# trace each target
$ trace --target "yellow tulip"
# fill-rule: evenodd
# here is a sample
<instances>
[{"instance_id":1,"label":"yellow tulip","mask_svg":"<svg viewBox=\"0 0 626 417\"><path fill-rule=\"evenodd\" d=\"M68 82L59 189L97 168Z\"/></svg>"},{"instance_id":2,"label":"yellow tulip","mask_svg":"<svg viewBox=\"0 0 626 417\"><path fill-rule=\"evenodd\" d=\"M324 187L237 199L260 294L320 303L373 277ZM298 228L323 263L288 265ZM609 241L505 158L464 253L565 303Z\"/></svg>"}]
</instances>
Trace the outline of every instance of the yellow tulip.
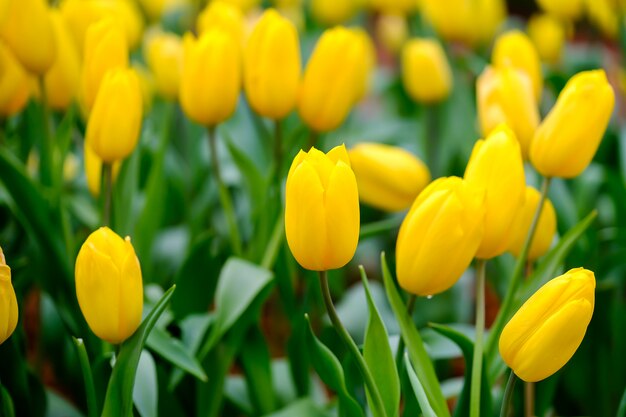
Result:
<instances>
[{"instance_id":1,"label":"yellow tulip","mask_svg":"<svg viewBox=\"0 0 626 417\"><path fill-rule=\"evenodd\" d=\"M48 9L47 2L43 0L11 0L3 23L0 29L0 35L5 41L7 46L12 49L14 54L26 70L37 75L43 75L53 64L57 51L54 32Z\"/></svg>"},{"instance_id":2,"label":"yellow tulip","mask_svg":"<svg viewBox=\"0 0 626 417\"><path fill-rule=\"evenodd\" d=\"M19 313L16 296L14 289L11 282L11 269L6 263L4 253L0 247L0 345L9 338L14 331L17 325Z\"/></svg>"},{"instance_id":3,"label":"yellow tulip","mask_svg":"<svg viewBox=\"0 0 626 417\"><path fill-rule=\"evenodd\" d=\"M103 78L108 71L115 68L126 68L128 65L128 49L126 39L122 29L116 21L111 18L107 18L101 20L89 27L86 35L84 57L81 79L81 101L84 106L86 113L89 113L94 104Z\"/></svg>"},{"instance_id":4,"label":"yellow tulip","mask_svg":"<svg viewBox=\"0 0 626 417\"><path fill-rule=\"evenodd\" d=\"M477 258L486 259L492 258L505 252L507 248L507 241L513 227L514 216L524 203L525 193L525 182L523 162L520 146L513 132L504 125L500 125L484 139L477 141L474 147L465 171L465 179L476 188L485 191L485 203L484 234L479 248L476 255Z\"/></svg>"},{"instance_id":5,"label":"yellow tulip","mask_svg":"<svg viewBox=\"0 0 626 417\"><path fill-rule=\"evenodd\" d=\"M99 196L102 179L102 161L95 152L91 149L87 143L85 143L84 150L84 166L88 189L92 195L97 198ZM113 164L112 171L112 178L115 182L121 165L121 161L117 161Z\"/></svg>"},{"instance_id":6,"label":"yellow tulip","mask_svg":"<svg viewBox=\"0 0 626 417\"><path fill-rule=\"evenodd\" d=\"M383 144L373 143L362 143L357 145L349 151L351 165L357 180L360 200L368 204L386 211L399 211L408 208L422 190L430 181L430 173L425 164L409 152L401 148Z\"/></svg>"},{"instance_id":7,"label":"yellow tulip","mask_svg":"<svg viewBox=\"0 0 626 417\"><path fill-rule=\"evenodd\" d=\"M370 7L379 12L386 14L398 14L405 15L413 13L417 10L419 0L370 0Z\"/></svg>"},{"instance_id":8,"label":"yellow tulip","mask_svg":"<svg viewBox=\"0 0 626 417\"><path fill-rule=\"evenodd\" d=\"M180 90L180 99L182 107L187 116L196 122L205 126L213 126L227 119L235 111L241 86L241 62L240 51L235 41L229 33L218 29L205 32L198 40L192 34L186 34L183 39L184 54L183 67Z\"/></svg>"},{"instance_id":9,"label":"yellow tulip","mask_svg":"<svg viewBox=\"0 0 626 417\"><path fill-rule=\"evenodd\" d=\"M301 72L300 51L297 30L291 22L272 9L268 9L259 20L246 45L244 57L244 84L246 95L251 106L260 115L274 119L281 119L294 109L300 82Z\"/></svg>"},{"instance_id":10,"label":"yellow tulip","mask_svg":"<svg viewBox=\"0 0 626 417\"><path fill-rule=\"evenodd\" d=\"M183 52L182 39L177 35L170 33L156 33L149 37L144 51L147 63L154 77L157 89L160 94L167 99L172 100L176 100L178 96L181 80L183 60Z\"/></svg>"},{"instance_id":11,"label":"yellow tulip","mask_svg":"<svg viewBox=\"0 0 626 417\"><path fill-rule=\"evenodd\" d=\"M230 4L238 8L243 14L247 14L251 12L261 4L261 0L219 0Z\"/></svg>"},{"instance_id":12,"label":"yellow tulip","mask_svg":"<svg viewBox=\"0 0 626 417\"><path fill-rule=\"evenodd\" d=\"M411 98L417 102L429 104L439 102L446 99L450 93L452 85L452 73L445 54L440 44L435 39L413 39L405 44L402 54L402 76L404 87Z\"/></svg>"},{"instance_id":13,"label":"yellow tulip","mask_svg":"<svg viewBox=\"0 0 626 417\"><path fill-rule=\"evenodd\" d=\"M539 124L539 114L536 102L532 92L532 85L528 76L524 72L507 65L499 68L488 66L477 79L477 108L482 134L486 136L501 123L507 124L513 131L520 144L523 157L527 158L531 140Z\"/></svg>"},{"instance_id":14,"label":"yellow tulip","mask_svg":"<svg viewBox=\"0 0 626 417\"><path fill-rule=\"evenodd\" d=\"M582 14L583 8L583 0L536 0L541 9L550 14L566 20L575 20Z\"/></svg>"},{"instance_id":15,"label":"yellow tulip","mask_svg":"<svg viewBox=\"0 0 626 417\"><path fill-rule=\"evenodd\" d=\"M474 187L466 181L457 177L446 177L434 181L421 192L411 207L400 228L396 246L397 275L400 286L407 291L416 295L425 296L433 295L447 290L455 284L470 264L480 244L483 233L483 220L484 212L482 191Z\"/></svg>"},{"instance_id":16,"label":"yellow tulip","mask_svg":"<svg viewBox=\"0 0 626 417\"><path fill-rule=\"evenodd\" d=\"M593 272L582 268L575 268L547 283L528 299L503 329L499 342L499 350L504 361L523 381L536 382L551 376L566 364L573 355L583 340L587 327L591 320L594 308L595 290L595 278Z\"/></svg>"},{"instance_id":17,"label":"yellow tulip","mask_svg":"<svg viewBox=\"0 0 626 417\"><path fill-rule=\"evenodd\" d=\"M138 141L142 122L142 94L137 74L133 69L118 69L110 71L105 75L87 125L86 142L104 162L111 163L128 157L135 147Z\"/></svg>"},{"instance_id":18,"label":"yellow tulip","mask_svg":"<svg viewBox=\"0 0 626 417\"><path fill-rule=\"evenodd\" d=\"M499 67L510 65L519 70L525 72L532 82L532 91L537 102L540 102L543 86L543 79L539 55L533 44L527 35L518 30L512 30L498 37L494 46L492 54L492 62L494 66Z\"/></svg>"},{"instance_id":19,"label":"yellow tulip","mask_svg":"<svg viewBox=\"0 0 626 417\"><path fill-rule=\"evenodd\" d=\"M360 220L357 184L345 146L342 145L334 148L326 154L314 148L308 152L300 151L294 159L287 177L286 190L285 223L287 241L293 255L300 265L309 270L322 271L341 268L351 260L354 255L358 243Z\"/></svg>"},{"instance_id":20,"label":"yellow tulip","mask_svg":"<svg viewBox=\"0 0 626 417\"><path fill-rule=\"evenodd\" d=\"M157 21L163 16L176 11L191 7L190 0L137 0L145 12L150 21Z\"/></svg>"},{"instance_id":21,"label":"yellow tulip","mask_svg":"<svg viewBox=\"0 0 626 417\"><path fill-rule=\"evenodd\" d=\"M409 36L409 29L405 16L398 14L383 14L378 17L376 24L376 37L387 50L395 55L399 52Z\"/></svg>"},{"instance_id":22,"label":"yellow tulip","mask_svg":"<svg viewBox=\"0 0 626 417\"><path fill-rule=\"evenodd\" d=\"M315 20L324 25L334 25L341 24L351 19L358 10L358 4L357 0L312 0L311 5L311 11Z\"/></svg>"},{"instance_id":23,"label":"yellow tulip","mask_svg":"<svg viewBox=\"0 0 626 417\"><path fill-rule=\"evenodd\" d=\"M527 186L525 192L525 201L523 206L517 213L513 222L513 227L509 238L508 249L514 256L519 257L536 211L540 198L540 193L533 187ZM549 249L553 240L556 230L556 216L554 208L550 200L546 199L543 206L532 242L527 256L528 260L534 260L544 255Z\"/></svg>"},{"instance_id":24,"label":"yellow tulip","mask_svg":"<svg viewBox=\"0 0 626 417\"><path fill-rule=\"evenodd\" d=\"M564 25L556 18L548 14L534 15L529 21L527 30L530 38L535 46L539 55L543 61L551 64L555 64L559 62L561 57L563 47L566 37L566 31Z\"/></svg>"},{"instance_id":25,"label":"yellow tulip","mask_svg":"<svg viewBox=\"0 0 626 417\"><path fill-rule=\"evenodd\" d=\"M475 22L471 25L474 31L475 43L480 44L491 43L499 27L505 20L507 16L506 1L504 0L474 0L474 10Z\"/></svg>"},{"instance_id":26,"label":"yellow tulip","mask_svg":"<svg viewBox=\"0 0 626 417\"><path fill-rule=\"evenodd\" d=\"M531 143L530 152L530 160L537 170L544 176L551 177L572 178L578 176L590 163L598 147L606 129L614 106L614 92L607 80L604 70L594 70L579 73L570 79L559 95L556 103L549 113L539 126Z\"/></svg>"},{"instance_id":27,"label":"yellow tulip","mask_svg":"<svg viewBox=\"0 0 626 417\"><path fill-rule=\"evenodd\" d=\"M370 36L363 28L350 28L356 34L357 38L361 43L361 53L363 56L361 63L357 68L357 73L354 80L356 83L355 101L357 102L364 98L369 91L370 81L370 74L374 71L376 64L376 49Z\"/></svg>"},{"instance_id":28,"label":"yellow tulip","mask_svg":"<svg viewBox=\"0 0 626 417\"><path fill-rule=\"evenodd\" d=\"M12 51L0 40L0 115L5 116L11 116L21 111L26 105L31 94L31 84L29 76L21 64L15 57Z\"/></svg>"},{"instance_id":29,"label":"yellow tulip","mask_svg":"<svg viewBox=\"0 0 626 417\"><path fill-rule=\"evenodd\" d=\"M608 0L585 0L584 3L586 13L592 23L601 31L603 35L613 39L617 38L620 21L620 11L616 1Z\"/></svg>"},{"instance_id":30,"label":"yellow tulip","mask_svg":"<svg viewBox=\"0 0 626 417\"><path fill-rule=\"evenodd\" d=\"M80 56L78 51L67 26L61 14L58 10L51 10L50 15L52 22L58 48L54 63L45 76L44 82L46 93L46 97L48 104L51 108L60 110L65 109L72 103L77 94L79 83L81 67Z\"/></svg>"},{"instance_id":31,"label":"yellow tulip","mask_svg":"<svg viewBox=\"0 0 626 417\"><path fill-rule=\"evenodd\" d=\"M132 335L140 325L143 306L143 289L140 265L129 237L123 239L107 227L102 227L90 234L82 246L76 259L75 272L76 293L81 311L90 328L99 338L114 344L119 344Z\"/></svg>"},{"instance_id":32,"label":"yellow tulip","mask_svg":"<svg viewBox=\"0 0 626 417\"><path fill-rule=\"evenodd\" d=\"M301 117L307 125L318 132L323 132L335 129L344 121L358 97L363 90L362 66L368 59L368 53L360 36L354 31L339 26L334 28L326 30L319 39L305 69L298 100L298 110Z\"/></svg>"},{"instance_id":33,"label":"yellow tulip","mask_svg":"<svg viewBox=\"0 0 626 417\"><path fill-rule=\"evenodd\" d=\"M210 30L219 29L228 32L235 41L238 46L243 45L244 35L244 18L242 12L236 5L222 0L216 0L208 3L204 10L198 15L197 24L198 34L201 35Z\"/></svg>"}]
</instances>

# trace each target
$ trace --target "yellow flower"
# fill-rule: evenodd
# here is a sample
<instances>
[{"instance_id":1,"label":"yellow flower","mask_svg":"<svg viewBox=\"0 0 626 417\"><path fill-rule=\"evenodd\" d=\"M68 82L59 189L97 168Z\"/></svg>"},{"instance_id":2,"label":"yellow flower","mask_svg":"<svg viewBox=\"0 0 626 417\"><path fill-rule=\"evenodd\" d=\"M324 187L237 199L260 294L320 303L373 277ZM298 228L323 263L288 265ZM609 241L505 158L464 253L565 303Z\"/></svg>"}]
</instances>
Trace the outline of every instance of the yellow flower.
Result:
<instances>
[{"instance_id":1,"label":"yellow flower","mask_svg":"<svg viewBox=\"0 0 626 417\"><path fill-rule=\"evenodd\" d=\"M509 238L508 249L514 256L519 257L536 211L540 198L540 193L533 187L527 185L525 193L525 201L523 206L517 213L513 222L513 227ZM544 255L549 249L553 240L556 230L556 216L554 208L550 200L546 198L544 203L533 239L528 254L528 260L534 260Z\"/></svg>"},{"instance_id":2,"label":"yellow flower","mask_svg":"<svg viewBox=\"0 0 626 417\"><path fill-rule=\"evenodd\" d=\"M371 38L365 30L361 28L351 28L350 30L355 34L357 38L361 43L361 53L363 56L361 63L357 68L357 73L355 77L356 86L355 101L356 103L365 97L369 90L370 80L370 76L376 65L376 50Z\"/></svg>"},{"instance_id":3,"label":"yellow flower","mask_svg":"<svg viewBox=\"0 0 626 417\"><path fill-rule=\"evenodd\" d=\"M575 20L582 14L583 8L583 0L536 0L541 9L548 13L556 16L562 19L569 20Z\"/></svg>"},{"instance_id":4,"label":"yellow flower","mask_svg":"<svg viewBox=\"0 0 626 417\"><path fill-rule=\"evenodd\" d=\"M208 3L204 10L199 15L197 21L197 29L200 36L209 30L218 29L228 32L235 41L238 47L243 45L244 33L244 19L241 11L235 4L221 0L216 0Z\"/></svg>"},{"instance_id":5,"label":"yellow flower","mask_svg":"<svg viewBox=\"0 0 626 417\"><path fill-rule=\"evenodd\" d=\"M342 145L334 148L326 154L314 148L308 152L300 151L294 160L289 171L286 186L285 226L288 245L293 255L301 266L310 270L321 271L340 268L349 262L354 255L358 243L360 220L357 184L345 146Z\"/></svg>"},{"instance_id":6,"label":"yellow flower","mask_svg":"<svg viewBox=\"0 0 626 417\"><path fill-rule=\"evenodd\" d=\"M484 213L482 192L458 177L446 177L434 181L421 192L411 207L400 228L396 246L397 275L400 286L410 293L422 296L428 296L445 291L456 283L473 259L480 243L483 232L483 219Z\"/></svg>"},{"instance_id":7,"label":"yellow flower","mask_svg":"<svg viewBox=\"0 0 626 417\"><path fill-rule=\"evenodd\" d=\"M17 325L19 312L15 292L11 282L11 269L6 263L4 253L0 247L0 345L9 338L14 331Z\"/></svg>"},{"instance_id":8,"label":"yellow flower","mask_svg":"<svg viewBox=\"0 0 626 417\"><path fill-rule=\"evenodd\" d=\"M230 4L238 8L243 14L247 14L254 11L252 10L258 7L262 0L219 0Z\"/></svg>"},{"instance_id":9,"label":"yellow flower","mask_svg":"<svg viewBox=\"0 0 626 417\"><path fill-rule=\"evenodd\" d=\"M50 15L52 22L58 48L55 61L52 66L45 75L44 83L46 92L46 97L48 104L51 108L60 110L65 109L72 103L78 91L81 67L80 56L64 19L58 10L51 10Z\"/></svg>"},{"instance_id":10,"label":"yellow flower","mask_svg":"<svg viewBox=\"0 0 626 417\"><path fill-rule=\"evenodd\" d=\"M102 227L90 234L82 246L76 259L75 274L76 292L80 308L90 328L99 338L114 344L121 343L133 334L141 323L143 304L143 289L140 265L129 237L123 239L107 227Z\"/></svg>"},{"instance_id":11,"label":"yellow flower","mask_svg":"<svg viewBox=\"0 0 626 417\"><path fill-rule=\"evenodd\" d=\"M486 139L477 141L474 147L465 171L465 179L478 189L482 189L485 194L485 202L484 234L476 258L487 259L500 255L506 251L508 237L512 230L514 217L523 204L525 195L525 182L523 162L520 147L513 132L505 125L499 125Z\"/></svg>"},{"instance_id":12,"label":"yellow flower","mask_svg":"<svg viewBox=\"0 0 626 417\"><path fill-rule=\"evenodd\" d=\"M95 152L91 149L87 143L84 144L84 165L88 189L92 195L97 198L99 196L102 179L102 161ZM113 181L115 181L119 172L121 165L121 161L116 161L112 166Z\"/></svg>"},{"instance_id":13,"label":"yellow flower","mask_svg":"<svg viewBox=\"0 0 626 417\"><path fill-rule=\"evenodd\" d=\"M614 106L614 92L607 80L604 70L595 70L580 72L570 79L559 95L556 103L537 130L531 143L530 152L530 161L543 176L552 177L573 178L580 174L590 163L598 147L606 129Z\"/></svg>"},{"instance_id":14,"label":"yellow flower","mask_svg":"<svg viewBox=\"0 0 626 417\"><path fill-rule=\"evenodd\" d=\"M150 21L157 21L161 19L161 17L169 13L184 9L191 6L189 0L138 0L141 7L146 13Z\"/></svg>"},{"instance_id":15,"label":"yellow flower","mask_svg":"<svg viewBox=\"0 0 626 417\"><path fill-rule=\"evenodd\" d=\"M91 111L103 78L108 71L114 68L126 68L128 65L128 49L126 39L122 29L116 21L111 18L105 18L89 27L86 35L83 66L81 77L81 101L87 114Z\"/></svg>"},{"instance_id":16,"label":"yellow flower","mask_svg":"<svg viewBox=\"0 0 626 417\"><path fill-rule=\"evenodd\" d=\"M410 206L421 191L430 181L430 173L425 164L406 150L389 145L374 143L362 143L357 145L349 151L351 165L357 180L360 200L375 207L388 211L398 211L403 210Z\"/></svg>"},{"instance_id":17,"label":"yellow flower","mask_svg":"<svg viewBox=\"0 0 626 417\"><path fill-rule=\"evenodd\" d=\"M297 31L294 25L273 9L268 9L257 23L247 43L244 56L244 84L246 95L251 106L260 115L274 119L281 119L291 112L295 106L300 82L301 72L300 51Z\"/></svg>"},{"instance_id":18,"label":"yellow flower","mask_svg":"<svg viewBox=\"0 0 626 417\"><path fill-rule=\"evenodd\" d=\"M146 57L146 61L154 77L157 89L164 98L171 100L176 100L178 96L182 73L183 57L183 52L182 39L175 34L159 32L148 37L146 47L144 51Z\"/></svg>"},{"instance_id":19,"label":"yellow flower","mask_svg":"<svg viewBox=\"0 0 626 417\"><path fill-rule=\"evenodd\" d=\"M339 26L323 32L307 64L302 82L298 100L298 110L301 117L308 126L319 132L329 131L335 129L344 121L358 97L363 90L362 67L368 58L368 53L361 37L355 31Z\"/></svg>"},{"instance_id":20,"label":"yellow flower","mask_svg":"<svg viewBox=\"0 0 626 417\"><path fill-rule=\"evenodd\" d=\"M402 54L402 77L404 86L407 92L412 99L420 103L435 103L444 100L449 96L452 85L452 74L444 51L439 43L433 39L412 39L405 44Z\"/></svg>"},{"instance_id":21,"label":"yellow flower","mask_svg":"<svg viewBox=\"0 0 626 417\"><path fill-rule=\"evenodd\" d=\"M335 25L343 23L351 19L358 10L358 4L357 0L311 0L311 11L316 21L325 25Z\"/></svg>"},{"instance_id":22,"label":"yellow flower","mask_svg":"<svg viewBox=\"0 0 626 417\"><path fill-rule=\"evenodd\" d=\"M409 28L405 16L398 14L381 14L376 21L376 37L387 50L395 55L399 52L409 36Z\"/></svg>"},{"instance_id":23,"label":"yellow flower","mask_svg":"<svg viewBox=\"0 0 626 417\"><path fill-rule=\"evenodd\" d=\"M105 75L87 125L86 142L104 162L111 163L125 158L130 155L138 142L142 119L142 95L137 74L134 70L117 68L110 71Z\"/></svg>"},{"instance_id":24,"label":"yellow flower","mask_svg":"<svg viewBox=\"0 0 626 417\"><path fill-rule=\"evenodd\" d=\"M416 11L418 7L419 0L370 0L369 4L371 8L382 13L387 14L391 14L406 15L412 13Z\"/></svg>"},{"instance_id":25,"label":"yellow flower","mask_svg":"<svg viewBox=\"0 0 626 417\"><path fill-rule=\"evenodd\" d=\"M183 41L184 52L183 67L180 90L180 99L182 107L187 116L196 122L205 126L213 126L227 119L235 110L241 86L241 64L240 49L231 35L227 32L217 29L206 32L197 39L189 33L184 36Z\"/></svg>"},{"instance_id":26,"label":"yellow flower","mask_svg":"<svg viewBox=\"0 0 626 417\"><path fill-rule=\"evenodd\" d=\"M616 38L618 34L620 11L617 6L616 1L608 0L585 0L584 2L586 14L588 15L589 19L602 33L604 35L612 39Z\"/></svg>"},{"instance_id":27,"label":"yellow flower","mask_svg":"<svg viewBox=\"0 0 626 417\"><path fill-rule=\"evenodd\" d=\"M554 65L560 61L563 47L566 37L566 30L563 24L558 19L548 14L534 15L529 21L527 30L530 38L535 46L539 55L543 61Z\"/></svg>"},{"instance_id":28,"label":"yellow flower","mask_svg":"<svg viewBox=\"0 0 626 417\"><path fill-rule=\"evenodd\" d=\"M29 76L20 63L15 57L10 49L0 39L0 115L5 116L11 116L21 111L26 105L31 94L31 84Z\"/></svg>"},{"instance_id":29,"label":"yellow flower","mask_svg":"<svg viewBox=\"0 0 626 417\"><path fill-rule=\"evenodd\" d=\"M583 340L587 327L591 320L594 308L595 278L593 272L582 268L575 268L547 283L528 299L503 329L499 342L499 350L504 361L523 381L536 382L551 376L566 364L573 355Z\"/></svg>"},{"instance_id":30,"label":"yellow flower","mask_svg":"<svg viewBox=\"0 0 626 417\"><path fill-rule=\"evenodd\" d=\"M7 14L0 28L0 35L12 50L18 60L22 63L23 67L32 73L42 75L52 66L57 52L57 47L47 2L43 0L11 0L8 7Z\"/></svg>"},{"instance_id":31,"label":"yellow flower","mask_svg":"<svg viewBox=\"0 0 626 417\"><path fill-rule=\"evenodd\" d=\"M536 102L532 92L532 85L530 79L526 74L508 65L497 68L487 66L477 80L477 103L478 113L482 134L486 136L501 123L507 124L513 131L520 144L523 157L527 158L531 140L539 124L539 114Z\"/></svg>"},{"instance_id":32,"label":"yellow flower","mask_svg":"<svg viewBox=\"0 0 626 417\"><path fill-rule=\"evenodd\" d=\"M540 59L537 51L528 36L518 30L512 30L498 37L495 43L492 54L492 62L494 66L499 67L510 65L517 69L526 73L532 83L532 91L537 102L540 102L543 86L543 79Z\"/></svg>"}]
</instances>

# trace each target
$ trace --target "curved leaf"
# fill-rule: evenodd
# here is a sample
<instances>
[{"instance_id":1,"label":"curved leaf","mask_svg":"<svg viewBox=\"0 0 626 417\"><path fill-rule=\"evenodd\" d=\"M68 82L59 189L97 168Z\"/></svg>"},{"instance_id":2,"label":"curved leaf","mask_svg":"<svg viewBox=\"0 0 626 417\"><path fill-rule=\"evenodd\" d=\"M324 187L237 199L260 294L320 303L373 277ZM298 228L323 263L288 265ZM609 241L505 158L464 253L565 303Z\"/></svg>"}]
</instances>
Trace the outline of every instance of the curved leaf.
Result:
<instances>
[{"instance_id":1,"label":"curved leaf","mask_svg":"<svg viewBox=\"0 0 626 417\"><path fill-rule=\"evenodd\" d=\"M416 396L417 400L420 405L422 413L424 417L437 417L437 415L432 408L428 399L424 388L421 382L417 376L412 366L407 354L405 354L404 359L406 368L409 378L412 387Z\"/></svg>"},{"instance_id":2,"label":"curved leaf","mask_svg":"<svg viewBox=\"0 0 626 417\"><path fill-rule=\"evenodd\" d=\"M140 356L132 395L135 406L141 417L156 417L158 408L158 383L156 365L152 356L147 350L143 350Z\"/></svg>"},{"instance_id":3,"label":"curved leaf","mask_svg":"<svg viewBox=\"0 0 626 417\"><path fill-rule=\"evenodd\" d=\"M147 346L172 364L194 376L202 381L207 381L207 376L199 362L197 360L178 339L174 338L164 330L157 327L153 329L146 342Z\"/></svg>"}]
</instances>

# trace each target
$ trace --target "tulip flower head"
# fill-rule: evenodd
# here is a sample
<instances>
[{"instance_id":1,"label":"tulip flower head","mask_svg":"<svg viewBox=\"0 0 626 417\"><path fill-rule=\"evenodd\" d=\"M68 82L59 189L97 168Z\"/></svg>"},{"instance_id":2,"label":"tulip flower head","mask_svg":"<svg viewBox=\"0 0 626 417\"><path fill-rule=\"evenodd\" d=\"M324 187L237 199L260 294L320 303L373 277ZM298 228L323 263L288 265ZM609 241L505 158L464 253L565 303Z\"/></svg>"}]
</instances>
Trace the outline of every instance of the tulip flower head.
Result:
<instances>
[{"instance_id":1,"label":"tulip flower head","mask_svg":"<svg viewBox=\"0 0 626 417\"><path fill-rule=\"evenodd\" d=\"M499 349L504 362L523 380L529 382L537 382L549 377L563 367L574 354L581 343L591 320L594 308L595 278L593 272L582 268L575 268L547 283L528 299L503 329L499 341Z\"/></svg>"},{"instance_id":2,"label":"tulip flower head","mask_svg":"<svg viewBox=\"0 0 626 417\"><path fill-rule=\"evenodd\" d=\"M335 25L344 23L354 16L358 9L359 4L359 0L312 0L311 5L311 12L316 21L326 25Z\"/></svg>"},{"instance_id":3,"label":"tulip flower head","mask_svg":"<svg viewBox=\"0 0 626 417\"><path fill-rule=\"evenodd\" d=\"M0 39L0 115L5 116L10 116L19 112L25 107L31 94L31 84L28 74L21 64L15 57L10 49Z\"/></svg>"},{"instance_id":4,"label":"tulip flower head","mask_svg":"<svg viewBox=\"0 0 626 417\"><path fill-rule=\"evenodd\" d=\"M548 13L558 17L564 20L576 20L582 13L584 0L536 0L541 9Z\"/></svg>"},{"instance_id":5,"label":"tulip flower head","mask_svg":"<svg viewBox=\"0 0 626 417\"><path fill-rule=\"evenodd\" d=\"M551 15L546 14L542 14L531 17L529 21L527 30L530 38L535 46L539 55L543 61L554 65L560 61L563 48L566 38L566 29L561 21Z\"/></svg>"},{"instance_id":6,"label":"tulip flower head","mask_svg":"<svg viewBox=\"0 0 626 417\"><path fill-rule=\"evenodd\" d=\"M182 73L183 57L183 47L182 40L179 36L169 33L156 33L148 38L145 51L146 57L146 61L153 75L158 92L165 98L171 100L175 100L178 96Z\"/></svg>"},{"instance_id":7,"label":"tulip flower head","mask_svg":"<svg viewBox=\"0 0 626 417\"><path fill-rule=\"evenodd\" d=\"M244 35L244 17L241 10L235 5L229 2L222 0L215 0L208 3L207 5L199 15L197 21L197 28L199 36L210 30L217 29L228 32L235 41L238 46L243 45Z\"/></svg>"},{"instance_id":8,"label":"tulip flower head","mask_svg":"<svg viewBox=\"0 0 626 417\"><path fill-rule=\"evenodd\" d=\"M428 104L439 102L446 99L450 93L452 85L452 73L445 54L440 44L435 39L413 39L405 44L402 54L402 78L404 87L411 98L417 102Z\"/></svg>"},{"instance_id":9,"label":"tulip flower head","mask_svg":"<svg viewBox=\"0 0 626 417\"><path fill-rule=\"evenodd\" d=\"M359 234L360 220L357 184L345 146L341 145L334 148L326 154L314 148L308 152L300 151L294 159L288 174L286 188L285 225L287 241L292 253L300 265L306 269L320 271L341 268L351 260L356 250Z\"/></svg>"},{"instance_id":10,"label":"tulip flower head","mask_svg":"<svg viewBox=\"0 0 626 417\"><path fill-rule=\"evenodd\" d=\"M15 292L11 282L11 269L6 263L4 253L0 247L0 345L9 338L14 331L17 325L19 312Z\"/></svg>"}]
</instances>

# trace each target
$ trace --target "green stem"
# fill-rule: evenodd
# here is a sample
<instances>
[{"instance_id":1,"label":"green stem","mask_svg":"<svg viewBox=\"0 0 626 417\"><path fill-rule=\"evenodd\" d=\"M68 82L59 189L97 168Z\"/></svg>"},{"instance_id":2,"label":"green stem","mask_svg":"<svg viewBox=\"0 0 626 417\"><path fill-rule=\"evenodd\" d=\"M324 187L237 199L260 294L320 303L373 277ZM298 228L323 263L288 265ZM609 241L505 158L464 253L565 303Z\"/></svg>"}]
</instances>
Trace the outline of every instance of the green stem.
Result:
<instances>
[{"instance_id":1,"label":"green stem","mask_svg":"<svg viewBox=\"0 0 626 417\"><path fill-rule=\"evenodd\" d=\"M53 181L53 169L52 140L50 126L50 115L47 101L45 85L43 76L39 76L39 86L41 97L41 105L43 134L40 151L40 178L43 185L47 186L51 186Z\"/></svg>"},{"instance_id":2,"label":"green stem","mask_svg":"<svg viewBox=\"0 0 626 417\"><path fill-rule=\"evenodd\" d=\"M386 233L396 229L399 227L403 220L403 217L398 217L396 216L363 225L360 229L360 234L359 239L360 241L364 239Z\"/></svg>"},{"instance_id":3,"label":"green stem","mask_svg":"<svg viewBox=\"0 0 626 417\"><path fill-rule=\"evenodd\" d=\"M281 122L278 118L274 121L275 125L274 156L274 160L276 172L277 183L280 184L280 181L282 173L282 129Z\"/></svg>"},{"instance_id":4,"label":"green stem","mask_svg":"<svg viewBox=\"0 0 626 417\"><path fill-rule=\"evenodd\" d=\"M308 152L312 147L316 146L319 139L319 133L312 129L309 130L309 135L307 145L305 151Z\"/></svg>"},{"instance_id":5,"label":"green stem","mask_svg":"<svg viewBox=\"0 0 626 417\"><path fill-rule=\"evenodd\" d=\"M272 234L268 243L264 254L262 259L261 266L267 269L271 269L276 261L282 240L284 236L284 229L285 225L284 220L284 211L281 211L274 226Z\"/></svg>"},{"instance_id":6,"label":"green stem","mask_svg":"<svg viewBox=\"0 0 626 417\"><path fill-rule=\"evenodd\" d=\"M242 245L233 204L229 193L223 182L220 171L219 160L217 153L215 126L212 126L207 129L208 131L209 144L211 157L211 165L214 178L218 185L220 201L228 223L230 237L232 250L236 256L241 256L242 252Z\"/></svg>"},{"instance_id":7,"label":"green stem","mask_svg":"<svg viewBox=\"0 0 626 417\"><path fill-rule=\"evenodd\" d=\"M332 324L345 345L352 354L363 378L368 391L372 400L372 407L376 409L374 415L385 416L385 409L378 389L364 359L355 343L341 322L338 316L333 303L328 284L327 271L319 271L320 280L322 293L327 311Z\"/></svg>"},{"instance_id":8,"label":"green stem","mask_svg":"<svg viewBox=\"0 0 626 417\"><path fill-rule=\"evenodd\" d=\"M515 384L517 380L516 374L512 371L511 372L507 382L503 398L501 410L500 417L508 417L512 402L513 395Z\"/></svg>"},{"instance_id":9,"label":"green stem","mask_svg":"<svg viewBox=\"0 0 626 417\"><path fill-rule=\"evenodd\" d=\"M424 107L424 136L423 145L425 161L431 171L433 178L438 177L437 154L437 147L439 135L439 127L438 123L439 119L439 113L437 104L430 104L425 106Z\"/></svg>"},{"instance_id":10,"label":"green stem","mask_svg":"<svg viewBox=\"0 0 626 417\"><path fill-rule=\"evenodd\" d=\"M481 388L483 361L483 337L485 325L485 278L486 260L478 258L476 268L477 268L476 287L476 308L475 341L472 364L472 369L470 393L470 417L480 417L480 410Z\"/></svg>"},{"instance_id":11,"label":"green stem","mask_svg":"<svg viewBox=\"0 0 626 417\"><path fill-rule=\"evenodd\" d=\"M104 226L110 226L111 224L112 197L113 189L113 182L112 163L102 162L102 186L104 201L103 213L102 217Z\"/></svg>"},{"instance_id":12,"label":"green stem","mask_svg":"<svg viewBox=\"0 0 626 417\"><path fill-rule=\"evenodd\" d=\"M533 382L524 382L524 413L525 417L534 417L535 401L535 389L534 391L535 386Z\"/></svg>"},{"instance_id":13,"label":"green stem","mask_svg":"<svg viewBox=\"0 0 626 417\"><path fill-rule=\"evenodd\" d=\"M550 178L545 176L541 188L541 196L530 227L520 254L516 261L515 267L503 301L490 332L486 345L486 354L488 359L492 360L497 343L500 334L511 314L511 310L515 300L515 296L521 280L528 255L529 250L536 231L542 209L546 199L550 183ZM487 365L491 366L491 362Z\"/></svg>"},{"instance_id":14,"label":"green stem","mask_svg":"<svg viewBox=\"0 0 626 417\"><path fill-rule=\"evenodd\" d=\"M95 387L92 373L87 352L84 343L83 339L72 337L74 344L77 347L79 363L82 369L87 403L87 417L98 417L98 411Z\"/></svg>"},{"instance_id":15,"label":"green stem","mask_svg":"<svg viewBox=\"0 0 626 417\"><path fill-rule=\"evenodd\" d=\"M399 373L404 363L403 358L404 348L405 346L404 339L400 336L396 353L395 362ZM406 310L409 316L411 317L415 306L416 299L416 295L411 294L408 300Z\"/></svg>"}]
</instances>

